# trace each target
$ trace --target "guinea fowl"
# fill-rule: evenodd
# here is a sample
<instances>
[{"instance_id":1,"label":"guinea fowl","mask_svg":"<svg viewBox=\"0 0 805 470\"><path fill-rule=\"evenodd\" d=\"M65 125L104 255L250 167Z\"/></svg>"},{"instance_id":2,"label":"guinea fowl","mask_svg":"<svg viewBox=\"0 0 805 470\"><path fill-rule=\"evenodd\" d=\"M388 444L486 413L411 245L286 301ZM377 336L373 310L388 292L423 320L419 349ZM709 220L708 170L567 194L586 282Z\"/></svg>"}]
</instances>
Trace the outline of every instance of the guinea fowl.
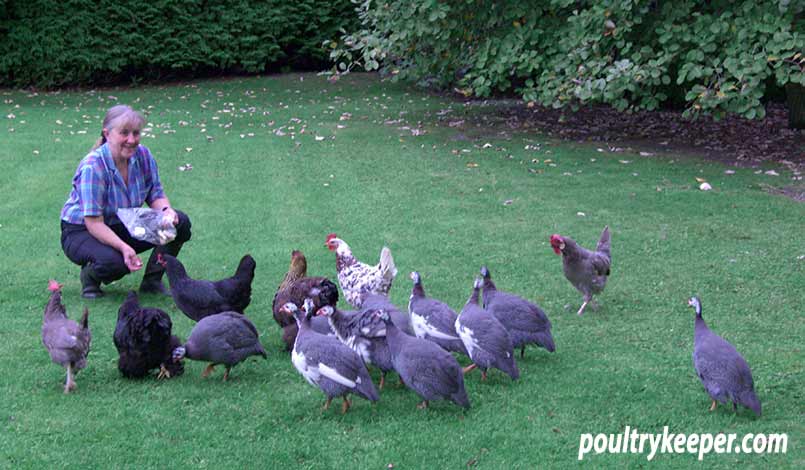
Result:
<instances>
[{"instance_id":1,"label":"guinea fowl","mask_svg":"<svg viewBox=\"0 0 805 470\"><path fill-rule=\"evenodd\" d=\"M564 275L568 280L583 296L583 302L577 313L581 316L585 308L593 299L593 295L601 293L605 288L611 265L610 244L610 234L608 226L605 226L596 247L595 251L587 250L576 243L573 239L556 234L552 235L550 239L551 246L557 255L562 254Z\"/></svg>"},{"instance_id":2,"label":"guinea fowl","mask_svg":"<svg viewBox=\"0 0 805 470\"><path fill-rule=\"evenodd\" d=\"M379 263L375 265L371 265L358 261L354 256L349 245L341 239L337 238L336 234L330 233L325 241L328 249L336 252L336 267L338 280L347 302L355 308L361 308L366 295L374 293L387 296L397 272L392 255L388 247L382 247Z\"/></svg>"},{"instance_id":3,"label":"guinea fowl","mask_svg":"<svg viewBox=\"0 0 805 470\"><path fill-rule=\"evenodd\" d=\"M716 410L717 402L724 403L728 400L733 402L733 408L736 412L738 403L752 410L757 416L761 416L761 404L755 393L752 373L747 363L741 355L731 344L710 330L702 317L702 310L701 303L698 297L692 297L688 303L694 308L696 315L694 333L694 345L693 358L694 366L702 384L712 400L710 411Z\"/></svg>"},{"instance_id":4,"label":"guinea fowl","mask_svg":"<svg viewBox=\"0 0 805 470\"><path fill-rule=\"evenodd\" d=\"M471 406L465 389L462 369L455 358L449 353L433 342L406 334L399 329L391 319L388 312L380 311L375 313L386 325L388 343L394 368L398 373L406 386L418 394L423 400L417 407L421 409L428 407L429 401L440 399L447 399L467 409Z\"/></svg>"},{"instance_id":5,"label":"guinea fowl","mask_svg":"<svg viewBox=\"0 0 805 470\"><path fill-rule=\"evenodd\" d=\"M364 299L362 310L369 310L384 311L388 313L391 319L400 330L414 337L415 333L411 321L410 315L403 312L399 309L389 300L388 296L381 294L369 294Z\"/></svg>"},{"instance_id":6,"label":"guinea fowl","mask_svg":"<svg viewBox=\"0 0 805 470\"><path fill-rule=\"evenodd\" d=\"M358 354L334 337L318 334L312 329L310 321L314 306L312 299L307 299L303 311L291 302L284 304L281 308L286 315L291 315L298 323L298 330L292 352L292 363L302 376L312 385L318 386L327 398L322 410L327 410L333 398L343 397L342 413L346 413L351 404L347 396L351 393L373 402L378 400L379 396L364 363Z\"/></svg>"},{"instance_id":7,"label":"guinea fowl","mask_svg":"<svg viewBox=\"0 0 805 470\"><path fill-rule=\"evenodd\" d=\"M119 355L118 368L123 376L129 378L139 378L147 376L149 371L156 368L160 369L158 379L169 378L181 375L184 370L182 362L172 362L172 350L181 345L181 340L177 337L172 335L172 321L167 313L157 308L144 308L140 306L136 291L130 291L126 299L119 308L118 317L113 339Z\"/></svg>"},{"instance_id":8,"label":"guinea fowl","mask_svg":"<svg viewBox=\"0 0 805 470\"><path fill-rule=\"evenodd\" d=\"M311 298L314 304L314 308L317 309L325 305L335 306L339 298L337 285L325 277L307 277L307 261L302 251L294 250L291 255L291 259L289 268L273 299L272 308L274 319L282 329L282 339L288 351L292 350L297 331L297 323L293 317L281 311L282 307L288 302L292 302L298 306L302 305L306 298Z\"/></svg>"},{"instance_id":9,"label":"guinea fowl","mask_svg":"<svg viewBox=\"0 0 805 470\"><path fill-rule=\"evenodd\" d=\"M75 375L86 366L91 343L91 333L88 323L88 310L85 306L80 322L77 323L67 317L65 307L62 303L61 289L62 285L53 280L49 280L48 290L52 293L44 310L42 330L41 331L42 341L53 362L66 368L67 372L64 390L65 395L76 388Z\"/></svg>"},{"instance_id":10,"label":"guinea fowl","mask_svg":"<svg viewBox=\"0 0 805 470\"><path fill-rule=\"evenodd\" d=\"M493 314L507 330L511 338L513 347L521 349L521 359L524 355L524 351L527 344L536 344L551 352L555 352L555 344L551 334L551 323L544 311L538 306L516 295L506 292L497 290L487 266L483 266L480 271L483 278L483 307Z\"/></svg>"},{"instance_id":11,"label":"guinea fowl","mask_svg":"<svg viewBox=\"0 0 805 470\"><path fill-rule=\"evenodd\" d=\"M366 364L373 364L381 370L381 378L378 389L383 389L386 374L394 369L386 337L386 326L377 316L375 310L364 310L349 314L330 306L325 306L318 310L318 315L325 315L329 320L330 326L339 340L358 354Z\"/></svg>"},{"instance_id":12,"label":"guinea fowl","mask_svg":"<svg viewBox=\"0 0 805 470\"><path fill-rule=\"evenodd\" d=\"M460 353L468 356L467 349L456 331L455 326L457 318L456 312L443 302L426 296L419 272L412 272L410 276L413 282L413 286L408 307L412 325L416 337L426 339L435 343L447 351Z\"/></svg>"},{"instance_id":13,"label":"guinea fowl","mask_svg":"<svg viewBox=\"0 0 805 470\"><path fill-rule=\"evenodd\" d=\"M174 349L172 357L175 363L185 358L202 361L210 363L201 375L206 378L213 370L216 365L223 364L227 368L222 379L226 381L229 376L231 368L251 356L258 355L267 358L266 352L258 338L258 331L252 322L245 316L236 312L224 312L202 318L195 326L184 345Z\"/></svg>"},{"instance_id":14,"label":"guinea fowl","mask_svg":"<svg viewBox=\"0 0 805 470\"><path fill-rule=\"evenodd\" d=\"M219 281L197 280L189 277L182 263L173 256L159 253L158 261L166 270L170 286L170 292L177 307L192 320L198 321L208 316L227 311L242 313L251 302L251 286L254 276L256 264L254 259L248 254L243 256L233 276Z\"/></svg>"},{"instance_id":15,"label":"guinea fowl","mask_svg":"<svg viewBox=\"0 0 805 470\"><path fill-rule=\"evenodd\" d=\"M466 348L473 363L464 369L465 374L476 367L480 367L482 371L482 380L486 379L486 370L491 367L497 368L507 374L514 380L519 379L519 371L513 355L513 348L510 336L504 326L489 312L483 309L478 303L479 291L482 284L481 279L477 278L474 283L472 294L463 308L456 321L455 327Z\"/></svg>"}]
</instances>

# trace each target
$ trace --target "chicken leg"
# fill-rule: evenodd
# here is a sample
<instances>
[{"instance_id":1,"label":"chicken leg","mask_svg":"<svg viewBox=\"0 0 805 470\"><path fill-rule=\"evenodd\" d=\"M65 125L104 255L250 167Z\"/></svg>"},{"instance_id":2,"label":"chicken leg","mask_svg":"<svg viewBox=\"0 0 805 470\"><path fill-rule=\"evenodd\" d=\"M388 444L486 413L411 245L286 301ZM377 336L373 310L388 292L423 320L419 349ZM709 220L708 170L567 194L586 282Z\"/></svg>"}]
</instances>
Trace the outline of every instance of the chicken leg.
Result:
<instances>
[{"instance_id":1,"label":"chicken leg","mask_svg":"<svg viewBox=\"0 0 805 470\"><path fill-rule=\"evenodd\" d=\"M577 315L582 316L583 313L585 309L589 302L589 299L586 299L585 297L585 299L577 313Z\"/></svg>"},{"instance_id":2,"label":"chicken leg","mask_svg":"<svg viewBox=\"0 0 805 470\"><path fill-rule=\"evenodd\" d=\"M462 369L463 374L465 374L471 371L477 367L477 364L474 363Z\"/></svg>"},{"instance_id":3,"label":"chicken leg","mask_svg":"<svg viewBox=\"0 0 805 470\"><path fill-rule=\"evenodd\" d=\"M72 364L68 364L67 369L67 374L64 391L65 394L68 394L77 387L77 386L74 380L72 369Z\"/></svg>"},{"instance_id":4,"label":"chicken leg","mask_svg":"<svg viewBox=\"0 0 805 470\"><path fill-rule=\"evenodd\" d=\"M714 411L716 409L717 405L717 402L714 398L712 401L711 407L709 409L710 412Z\"/></svg>"},{"instance_id":5,"label":"chicken leg","mask_svg":"<svg viewBox=\"0 0 805 470\"><path fill-rule=\"evenodd\" d=\"M231 368L231 366L227 366L225 372L223 376L223 381L227 381L228 380Z\"/></svg>"}]
</instances>

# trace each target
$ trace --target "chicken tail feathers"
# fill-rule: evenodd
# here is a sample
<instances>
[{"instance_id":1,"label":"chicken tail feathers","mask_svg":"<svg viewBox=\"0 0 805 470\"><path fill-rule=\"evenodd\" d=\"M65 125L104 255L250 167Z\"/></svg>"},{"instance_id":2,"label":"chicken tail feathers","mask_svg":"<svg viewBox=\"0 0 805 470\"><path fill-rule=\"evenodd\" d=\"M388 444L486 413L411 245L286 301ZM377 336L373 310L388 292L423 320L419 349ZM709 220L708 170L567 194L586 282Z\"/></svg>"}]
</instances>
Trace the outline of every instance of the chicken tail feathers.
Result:
<instances>
[{"instance_id":1,"label":"chicken tail feathers","mask_svg":"<svg viewBox=\"0 0 805 470\"><path fill-rule=\"evenodd\" d=\"M610 254L610 233L608 225L604 227L601 235L596 247L596 251L606 254L609 258Z\"/></svg>"},{"instance_id":2,"label":"chicken tail feathers","mask_svg":"<svg viewBox=\"0 0 805 470\"><path fill-rule=\"evenodd\" d=\"M389 248L384 246L381 252L380 259L380 267L382 275L386 279L392 280L396 277L397 273L397 269L394 262L391 252Z\"/></svg>"},{"instance_id":3,"label":"chicken tail feathers","mask_svg":"<svg viewBox=\"0 0 805 470\"><path fill-rule=\"evenodd\" d=\"M83 313L80 323L82 329L87 330L88 330L89 327L88 322L88 318L89 312L87 307L85 305Z\"/></svg>"}]
</instances>

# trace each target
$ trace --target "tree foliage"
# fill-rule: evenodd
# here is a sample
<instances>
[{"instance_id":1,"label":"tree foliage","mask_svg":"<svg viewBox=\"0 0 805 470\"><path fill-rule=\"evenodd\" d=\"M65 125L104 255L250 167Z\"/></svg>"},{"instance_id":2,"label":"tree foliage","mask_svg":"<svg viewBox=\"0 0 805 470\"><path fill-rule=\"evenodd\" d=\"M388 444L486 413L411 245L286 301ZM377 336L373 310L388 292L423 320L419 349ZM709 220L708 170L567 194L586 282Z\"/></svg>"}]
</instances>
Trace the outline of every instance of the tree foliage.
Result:
<instances>
[{"instance_id":1,"label":"tree foliage","mask_svg":"<svg viewBox=\"0 0 805 470\"><path fill-rule=\"evenodd\" d=\"M360 28L326 44L332 49L331 57L336 63L336 73L344 73L356 66L381 70L398 78L454 88L467 95L486 96L496 92L514 92L531 101L554 107L573 107L592 102L608 103L621 110L654 109L663 104L685 104L686 115L705 113L719 117L728 112L759 119L765 114L762 98L774 87L780 88L790 83L805 85L805 23L802 0L639 1L505 0L491 2L480 0L426 0L421 2L352 0L359 4Z\"/></svg>"},{"instance_id":2,"label":"tree foliage","mask_svg":"<svg viewBox=\"0 0 805 470\"><path fill-rule=\"evenodd\" d=\"M274 0L189 0L180 2L165 0L146 2L130 0L77 0L65 1L43 0L0 0L0 85L51 87L65 85L108 83L123 80L164 78L202 73L263 72L279 66L321 67L328 63L327 52L321 45L324 39L337 34L338 30L357 24L353 6L347 1L302 0L293 2Z\"/></svg>"}]
</instances>

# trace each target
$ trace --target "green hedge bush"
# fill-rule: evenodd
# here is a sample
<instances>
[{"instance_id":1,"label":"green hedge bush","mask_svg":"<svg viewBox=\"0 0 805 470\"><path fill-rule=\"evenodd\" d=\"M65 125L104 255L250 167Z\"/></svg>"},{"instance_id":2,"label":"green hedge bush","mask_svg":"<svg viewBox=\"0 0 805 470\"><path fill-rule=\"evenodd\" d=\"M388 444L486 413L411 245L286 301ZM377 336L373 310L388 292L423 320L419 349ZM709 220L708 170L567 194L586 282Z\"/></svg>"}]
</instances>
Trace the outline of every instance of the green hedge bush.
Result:
<instances>
[{"instance_id":1,"label":"green hedge bush","mask_svg":"<svg viewBox=\"0 0 805 470\"><path fill-rule=\"evenodd\" d=\"M632 0L590 1L560 0L458 0L446 1L352 0L360 6L361 27L328 43L339 74L356 66L388 72L395 77L453 88L467 95L486 96L496 92L517 93L527 101L549 106L574 108L590 102L608 103L621 110L654 109L662 105L684 105L686 114L738 114L748 118L764 117L763 99L790 84L805 85L805 21L803 0L636 1Z\"/></svg>"},{"instance_id":2,"label":"green hedge bush","mask_svg":"<svg viewBox=\"0 0 805 470\"><path fill-rule=\"evenodd\" d=\"M0 85L48 87L97 84L224 73L260 73L285 67L302 68L326 67L328 56L322 45L325 39L336 36L339 30L357 25L355 7L347 0L299 0L291 2L276 0L190 0L184 1L158 0L147 2L128 0L61 0L0 0Z\"/></svg>"}]
</instances>

